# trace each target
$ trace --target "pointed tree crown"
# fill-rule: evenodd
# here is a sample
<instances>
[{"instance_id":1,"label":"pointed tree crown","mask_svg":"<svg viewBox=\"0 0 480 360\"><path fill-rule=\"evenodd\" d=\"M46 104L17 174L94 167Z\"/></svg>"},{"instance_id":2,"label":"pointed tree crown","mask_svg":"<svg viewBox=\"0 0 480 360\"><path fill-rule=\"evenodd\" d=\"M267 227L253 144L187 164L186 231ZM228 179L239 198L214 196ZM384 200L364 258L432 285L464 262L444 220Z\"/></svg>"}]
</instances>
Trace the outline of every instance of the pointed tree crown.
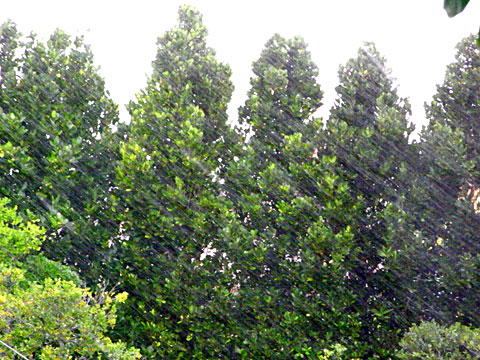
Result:
<instances>
[{"instance_id":1,"label":"pointed tree crown","mask_svg":"<svg viewBox=\"0 0 480 360\"><path fill-rule=\"evenodd\" d=\"M468 159L476 162L475 169L478 175L480 170L480 132L480 50L476 44L476 37L471 35L460 42L457 46L456 61L448 66L444 82L443 84L437 87L437 91L430 106L426 107L427 115L430 120L430 124L425 130L422 137L426 137L440 125L447 126L454 131L461 131L464 143L467 149Z\"/></svg>"},{"instance_id":2,"label":"pointed tree crown","mask_svg":"<svg viewBox=\"0 0 480 360\"><path fill-rule=\"evenodd\" d=\"M267 43L258 60L253 63L253 71L255 76L250 80L251 86L245 106L239 108L239 122L244 125L250 125L254 133L254 137L268 143L277 143L282 136L294 134L314 112L320 107L323 94L317 81L318 69L312 60L306 44L302 38L298 37L286 39L276 33Z\"/></svg>"},{"instance_id":3,"label":"pointed tree crown","mask_svg":"<svg viewBox=\"0 0 480 360\"><path fill-rule=\"evenodd\" d=\"M377 112L379 108L378 100L381 96L382 105L395 108L398 111L405 117L410 111L410 107L406 101L398 96L397 91L390 76L391 71L386 65L386 60L378 51L373 43L365 43L365 46L359 49L357 57L351 59L344 65L340 66L338 74L340 82L336 89L338 97L334 106L331 111L331 119L338 121L344 121L349 125L359 127L365 127L374 125Z\"/></svg>"},{"instance_id":4,"label":"pointed tree crown","mask_svg":"<svg viewBox=\"0 0 480 360\"><path fill-rule=\"evenodd\" d=\"M221 138L224 133L228 131L227 122L227 107L233 93L233 85L230 79L231 71L229 66L218 61L212 48L208 47L206 42L208 31L203 23L201 14L194 8L190 6L182 6L179 10L178 18L179 22L177 26L159 38L157 42L158 48L156 58L153 62L153 74L149 84L154 88L169 91L201 109L207 120L202 128L205 141L214 142Z\"/></svg>"}]
</instances>

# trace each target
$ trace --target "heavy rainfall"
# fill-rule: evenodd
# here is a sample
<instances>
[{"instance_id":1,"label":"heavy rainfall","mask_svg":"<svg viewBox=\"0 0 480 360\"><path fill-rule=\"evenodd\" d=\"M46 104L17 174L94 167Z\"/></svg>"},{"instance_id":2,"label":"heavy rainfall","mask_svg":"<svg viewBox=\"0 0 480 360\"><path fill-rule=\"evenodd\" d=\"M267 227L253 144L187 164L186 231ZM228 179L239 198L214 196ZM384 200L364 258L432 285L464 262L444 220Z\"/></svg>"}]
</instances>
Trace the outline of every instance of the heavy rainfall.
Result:
<instances>
[{"instance_id":1,"label":"heavy rainfall","mask_svg":"<svg viewBox=\"0 0 480 360\"><path fill-rule=\"evenodd\" d=\"M94 61L94 54L84 39L56 30L47 41L20 32L12 20L0 27L0 357L10 359L351 359L480 359L480 67L480 55L476 34L458 40L455 61L446 68L445 78L426 108L425 128L415 129L409 100L400 96L384 57L373 43L365 43L355 56L339 67L335 102L325 118L317 116L324 95L307 43L300 37L271 36L255 63L247 97L234 120L226 113L233 93L232 72L207 43L207 28L198 9L185 5L178 10L178 24L157 39L157 52L148 81L127 106L130 122L119 121L119 107L112 99ZM462 11L468 1L446 1L450 16Z\"/></svg>"}]
</instances>

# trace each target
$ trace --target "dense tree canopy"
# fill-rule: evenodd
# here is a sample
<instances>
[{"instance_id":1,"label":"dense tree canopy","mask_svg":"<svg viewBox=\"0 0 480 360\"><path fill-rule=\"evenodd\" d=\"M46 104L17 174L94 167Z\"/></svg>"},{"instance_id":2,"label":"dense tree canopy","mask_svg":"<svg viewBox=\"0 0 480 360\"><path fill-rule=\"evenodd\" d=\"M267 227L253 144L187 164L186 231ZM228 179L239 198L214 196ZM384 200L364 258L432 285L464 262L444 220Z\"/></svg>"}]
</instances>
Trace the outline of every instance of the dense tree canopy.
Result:
<instances>
[{"instance_id":1,"label":"dense tree canopy","mask_svg":"<svg viewBox=\"0 0 480 360\"><path fill-rule=\"evenodd\" d=\"M358 324L356 313L347 311L353 296L344 286L344 278L348 270L344 261L345 256L352 252L351 218L356 206L355 200L349 197L347 185L338 176L335 169L336 158L318 155L318 146L323 132L321 120L310 118L321 104L322 91L316 80L318 71L302 38L285 39L276 34L266 44L261 56L253 65L255 77L251 79L252 87L245 105L239 109L240 121L249 125L250 139L237 161L229 167L225 189L244 225L254 236L255 247L243 256L236 265L241 286L238 295L242 300L237 307L238 315L247 326L242 338L251 339L242 348L241 354L252 354L256 358L285 358L307 356L318 357L326 351L348 343L355 348ZM304 328L304 337L295 337L296 331Z\"/></svg>"},{"instance_id":2,"label":"dense tree canopy","mask_svg":"<svg viewBox=\"0 0 480 360\"><path fill-rule=\"evenodd\" d=\"M0 286L0 356L13 358L13 349L31 359L346 359L465 359L478 357L480 237L480 53L473 35L458 43L456 61L448 66L444 82L426 109L428 124L413 141L409 101L399 96L385 59L372 43L367 43L339 69L338 96L327 120L315 117L323 98L318 69L303 38L272 35L254 64L247 99L230 124L226 111L233 92L230 67L219 60L207 43L207 29L199 12L191 6L180 7L177 25L158 38L151 76L128 107L132 122L119 124L116 104L111 99L88 46L58 30L44 44L33 33L25 38L10 21L0 27ZM467 4L450 2L450 11L459 12Z\"/></svg>"},{"instance_id":3,"label":"dense tree canopy","mask_svg":"<svg viewBox=\"0 0 480 360\"><path fill-rule=\"evenodd\" d=\"M153 356L165 359L176 359L191 354L210 353L213 357L215 345L203 335L203 331L213 330L215 308L213 304L221 294L222 286L217 289L211 284L225 282L226 272L221 272L223 259L201 254L224 248L221 232L231 216L220 191L219 183L215 179L216 173L229 156L228 141L234 134L226 124L226 109L232 90L229 67L216 60L213 50L206 46L206 30L200 14L193 8L186 6L179 10L179 25L159 38L157 58L153 63L153 74L146 87L128 107L133 119L128 129L128 138L120 146L121 159L116 170L115 216L123 234L113 245L118 248L118 266L114 269L118 274L121 288L132 294L122 322L127 336L133 335L136 342Z\"/></svg>"},{"instance_id":4,"label":"dense tree canopy","mask_svg":"<svg viewBox=\"0 0 480 360\"><path fill-rule=\"evenodd\" d=\"M111 166L113 155L106 144L118 119L117 108L109 96L93 62L93 54L80 37L74 40L58 29L46 43L39 42L33 33L26 38L18 32L14 23L8 21L0 28L0 115L2 119L0 127L0 167L3 175L0 180L0 192L16 204L21 213L34 212L48 232L44 250L54 258L78 266L79 270L94 273L96 263L101 261L99 249L111 234L105 235L104 217L98 215L103 209L103 201L111 184L113 170Z\"/></svg>"},{"instance_id":5,"label":"dense tree canopy","mask_svg":"<svg viewBox=\"0 0 480 360\"><path fill-rule=\"evenodd\" d=\"M422 172L425 176L420 178L423 184L418 186L428 198L422 197L414 202L423 204L418 212L425 218L433 218L437 220L427 226L419 226L426 237L430 238L430 243L441 241L443 245L439 254L443 258L441 262L445 281L439 285L446 295L440 297L444 308L457 309L457 313L447 312L446 316L479 326L479 322L474 309L479 300L476 290L479 249L478 242L480 238L480 220L478 202L480 183L480 155L478 142L480 134L480 113L478 109L480 102L479 86L480 50L476 46L474 37L470 36L459 43L457 47L456 62L448 66L443 84L439 86L431 104L426 108L430 124L422 131L420 147L422 162Z\"/></svg>"}]
</instances>

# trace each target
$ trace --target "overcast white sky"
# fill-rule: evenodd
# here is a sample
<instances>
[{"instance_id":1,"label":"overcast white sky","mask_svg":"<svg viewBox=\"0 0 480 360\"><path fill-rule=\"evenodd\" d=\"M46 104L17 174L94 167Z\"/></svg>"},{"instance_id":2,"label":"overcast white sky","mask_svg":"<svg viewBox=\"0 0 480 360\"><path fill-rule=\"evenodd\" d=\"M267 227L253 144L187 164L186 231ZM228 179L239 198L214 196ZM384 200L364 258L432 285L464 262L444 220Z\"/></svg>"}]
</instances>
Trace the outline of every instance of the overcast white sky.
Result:
<instances>
[{"instance_id":1,"label":"overcast white sky","mask_svg":"<svg viewBox=\"0 0 480 360\"><path fill-rule=\"evenodd\" d=\"M209 45L216 49L218 58L232 67L234 84L236 88L230 108L230 115L236 119L236 108L243 103L248 89L252 62L258 58L266 41L275 33L288 37L299 34L309 43L311 53L320 71L318 79L325 93L324 106L321 115L326 116L334 100L338 66L354 56L364 41L374 41L380 51L387 59L402 96L409 97L413 107L412 121L421 125L424 117L423 103L432 97L437 83L442 83L446 65L454 60L455 44L470 33L476 33L480 24L480 0L472 0L463 13L450 20L443 9L443 0L297 0L293 1L249 0L236 1L218 0L155 0L118 1L106 0L84 0L80 1L56 0L2 0L0 23L10 19L16 22L22 32L27 33L33 30L45 39L57 27L73 35L84 35L90 45L112 96L121 108L145 85L146 76L151 73L151 64L156 52L156 38L175 25L178 7L185 3L195 5L203 14L205 23L209 31ZM122 110L122 119L127 120L128 115Z\"/></svg>"}]
</instances>

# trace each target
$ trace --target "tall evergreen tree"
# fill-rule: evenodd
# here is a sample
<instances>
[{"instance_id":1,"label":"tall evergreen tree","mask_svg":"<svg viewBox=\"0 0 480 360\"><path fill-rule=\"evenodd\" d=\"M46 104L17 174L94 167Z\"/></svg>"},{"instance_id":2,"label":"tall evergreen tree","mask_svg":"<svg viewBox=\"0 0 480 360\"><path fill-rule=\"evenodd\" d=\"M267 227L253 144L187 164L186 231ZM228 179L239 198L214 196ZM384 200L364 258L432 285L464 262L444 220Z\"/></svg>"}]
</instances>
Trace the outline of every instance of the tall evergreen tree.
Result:
<instances>
[{"instance_id":1,"label":"tall evergreen tree","mask_svg":"<svg viewBox=\"0 0 480 360\"><path fill-rule=\"evenodd\" d=\"M151 358L173 359L184 358L211 358L226 345L226 338L218 339L227 334L218 318L229 311L221 305L223 297L229 295L227 283L232 281L221 254L225 247L221 233L232 217L216 178L224 160L228 157L227 141L233 133L226 123L226 109L233 89L230 79L230 68L215 58L213 50L206 45L207 30L198 11L188 5L179 9L179 24L158 39L158 53L153 65L153 74L146 87L128 107L132 117L127 140L121 144L121 160L116 170L115 217L121 228L121 236L114 241L116 270L111 271L116 274L120 287L131 294L120 323L124 330L121 335L131 339Z\"/></svg>"},{"instance_id":2,"label":"tall evergreen tree","mask_svg":"<svg viewBox=\"0 0 480 360\"><path fill-rule=\"evenodd\" d=\"M316 358L324 355L324 351L348 345L351 357L360 352L356 336L358 325L356 314L349 311L353 295L343 285L348 270L343 259L353 251L350 227L352 213L356 211L356 201L349 197L346 185L338 176L335 169L336 158L319 154L318 144L323 132L321 120L312 120L311 116L321 104L322 92L316 80L318 71L302 38L285 39L276 34L267 43L259 59L253 65L255 77L251 79L252 87L245 105L239 109L240 124L246 125L251 136L242 153L229 167L225 188L242 223L253 236L254 246L233 261L238 287L238 303L233 309L243 344L238 342L239 354L243 357L287 359L294 357Z\"/></svg>"},{"instance_id":3,"label":"tall evergreen tree","mask_svg":"<svg viewBox=\"0 0 480 360\"><path fill-rule=\"evenodd\" d=\"M253 70L255 77L251 79L251 85L245 105L239 108L239 122L244 130L243 138L248 138L251 132L249 146L242 158L248 162L248 172L235 171L231 181L227 177L226 190L235 202L240 193L247 191L258 192L258 180L261 172L272 166L282 171L287 171L291 160L286 153L280 150L286 146L285 139L295 134L307 137L313 126L308 124L309 117L320 107L323 94L316 80L318 69L311 59L306 43L299 37L288 40L276 34L267 43L260 57L253 65ZM257 229L265 228L278 217L273 214L269 214L268 207L278 199L268 198L268 192L263 195L267 197L264 202L270 204L265 206L266 211L253 213L245 210L245 215L252 219L253 227ZM289 177L286 172L283 176Z\"/></svg>"},{"instance_id":4,"label":"tall evergreen tree","mask_svg":"<svg viewBox=\"0 0 480 360\"><path fill-rule=\"evenodd\" d=\"M167 88L174 93L186 95L184 87L192 87L188 90L188 97L185 101L198 107L203 113L205 120L200 126L203 136L203 142L207 145L204 150L208 156L208 160L218 163L218 167L227 162L231 156L230 148L236 139L227 122L228 118L227 109L233 90L233 85L230 79L231 71L228 66L218 61L215 56L215 51L206 44L208 32L201 19L200 15L194 9L186 10L186 8L179 13L179 24L177 29L166 33L163 37L159 38L157 43L158 47L156 58L153 64L153 73L150 82L157 85L159 90Z\"/></svg>"},{"instance_id":5,"label":"tall evergreen tree","mask_svg":"<svg viewBox=\"0 0 480 360\"><path fill-rule=\"evenodd\" d=\"M386 61L372 43L368 43L358 51L358 57L348 61L346 65L340 67L339 74L340 85L336 88L338 98L331 112L327 128L331 135L331 140L327 147L338 157L343 166L354 174L358 193L370 200L368 206L372 206L381 193L385 197L386 193L396 190L395 185L391 180L408 157L407 151L408 145L408 137L413 130L407 119L411 109L406 99L400 98L389 75L391 71L386 66Z\"/></svg>"},{"instance_id":6,"label":"tall evergreen tree","mask_svg":"<svg viewBox=\"0 0 480 360\"><path fill-rule=\"evenodd\" d=\"M283 137L302 131L305 126L305 121L320 107L323 94L315 80L318 75L318 69L312 61L305 42L299 36L288 41L276 33L267 43L259 59L253 65L253 72L256 76L251 79L251 86L246 103L239 110L239 123L245 127L253 129L252 142L256 142L258 148L261 143L265 148L258 153L259 160L266 159L272 160L275 155L275 147L283 142Z\"/></svg>"},{"instance_id":7,"label":"tall evergreen tree","mask_svg":"<svg viewBox=\"0 0 480 360\"><path fill-rule=\"evenodd\" d=\"M471 187L479 187L480 161L480 145L478 141L480 134L480 109L478 87L480 80L479 70L480 66L480 51L471 36L462 40L457 46L456 62L448 66L444 83L438 87L431 105L427 107L427 113L430 123L422 134L422 138L427 138L430 134L435 132L435 127L447 127L452 131L461 134L466 157L458 170L460 176L464 177L450 188L445 188L446 192L457 194L462 186L469 182Z\"/></svg>"},{"instance_id":8,"label":"tall evergreen tree","mask_svg":"<svg viewBox=\"0 0 480 360\"><path fill-rule=\"evenodd\" d=\"M361 337L370 347L370 356L387 357L401 329L409 325L406 301L399 301L403 292L401 274L389 271L385 264L386 250L402 244L394 242L391 223L394 212L396 221L402 221L401 202L408 192L410 161L415 161L414 154L408 142L408 137L413 129L407 119L410 109L407 100L400 98L389 75L390 71L386 66L386 62L372 43L360 49L357 57L348 61L346 65L340 67L339 76L340 84L337 88L338 99L332 109L326 129L328 134L324 147L326 153L335 155L354 198L359 198L362 204L362 211L357 214L356 223L352 228L358 252L348 258L352 265L348 286L356 292L356 307L361 309L363 326Z\"/></svg>"},{"instance_id":9,"label":"tall evergreen tree","mask_svg":"<svg viewBox=\"0 0 480 360\"><path fill-rule=\"evenodd\" d=\"M448 66L444 83L438 87L431 104L426 107L430 122L421 134L421 140L418 146L421 157L416 185L415 213L419 215L413 220L427 247L430 267L436 270L430 273L429 283L433 288L431 292L435 294L435 308L428 316L448 322L459 321L476 326L480 326L480 320L475 310L480 302L478 295L480 280L477 275L479 264L480 218L478 203L478 197L480 186L480 148L478 142L480 134L480 97L479 93L480 81L480 54L473 35L459 42L457 48L456 61Z\"/></svg>"},{"instance_id":10,"label":"tall evergreen tree","mask_svg":"<svg viewBox=\"0 0 480 360\"><path fill-rule=\"evenodd\" d=\"M113 165L113 152L108 148L106 139L111 136L112 128L118 121L117 109L105 88L104 82L94 65L92 52L80 37L74 40L58 29L46 43L41 43L33 33L25 39L17 30L15 24L7 22L0 29L0 64L1 70L0 107L5 116L0 126L0 142L3 154L0 163L3 175L0 181L0 192L11 199L18 207L21 213L34 212L47 230L47 240L44 245L46 253L55 258L77 266L81 271L91 273L91 281L96 283L102 256L96 246L107 242L113 231L104 222L105 199L112 184Z\"/></svg>"}]
</instances>

